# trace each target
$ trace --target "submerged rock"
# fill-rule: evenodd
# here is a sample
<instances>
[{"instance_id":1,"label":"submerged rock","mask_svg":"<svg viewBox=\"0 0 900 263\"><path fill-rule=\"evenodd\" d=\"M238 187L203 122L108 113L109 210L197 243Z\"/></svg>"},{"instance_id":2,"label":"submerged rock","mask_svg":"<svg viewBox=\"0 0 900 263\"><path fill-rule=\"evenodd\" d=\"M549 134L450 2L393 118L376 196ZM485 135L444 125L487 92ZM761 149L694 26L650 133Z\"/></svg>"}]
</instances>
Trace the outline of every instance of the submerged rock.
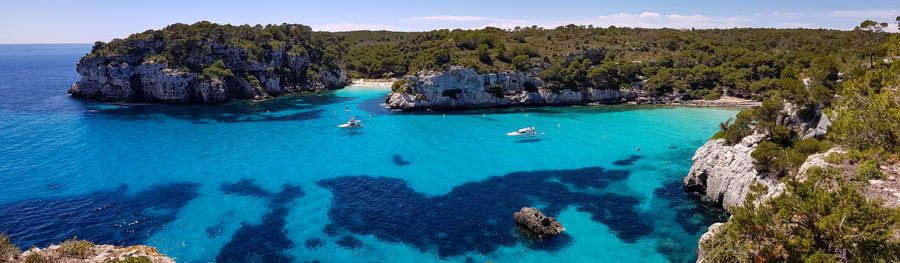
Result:
<instances>
[{"instance_id":1,"label":"submerged rock","mask_svg":"<svg viewBox=\"0 0 900 263\"><path fill-rule=\"evenodd\" d=\"M547 217L537 209L532 207L524 207L518 212L514 213L514 217L517 221L518 224L526 234L539 240L556 235L565 230L559 222L558 223L554 217Z\"/></svg>"}]
</instances>

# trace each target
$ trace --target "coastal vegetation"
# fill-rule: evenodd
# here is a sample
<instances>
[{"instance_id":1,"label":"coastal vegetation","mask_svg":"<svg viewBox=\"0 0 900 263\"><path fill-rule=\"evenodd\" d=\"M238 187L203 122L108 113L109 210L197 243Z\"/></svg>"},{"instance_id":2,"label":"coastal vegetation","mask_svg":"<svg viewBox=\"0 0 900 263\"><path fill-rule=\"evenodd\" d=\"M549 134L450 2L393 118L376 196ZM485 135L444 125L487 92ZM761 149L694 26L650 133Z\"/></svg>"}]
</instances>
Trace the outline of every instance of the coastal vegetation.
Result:
<instances>
[{"instance_id":1,"label":"coastal vegetation","mask_svg":"<svg viewBox=\"0 0 900 263\"><path fill-rule=\"evenodd\" d=\"M760 108L741 111L735 119L721 124L721 131L713 138L723 138L727 143L734 144L753 132L765 133L766 137L751 154L760 175L780 178L786 188L784 193L758 204L757 200L769 190L761 184L752 185L743 206L732 206L732 218L721 227L713 239L700 245L708 252L705 261L714 262L900 262L900 208L884 206L882 200L861 194L871 180L889 177L881 170L900 162L900 69L900 35L878 35L887 24L865 21L853 33L866 37L866 41L856 53L867 60L865 64L843 69L844 76L831 81L829 76L817 81L826 88L816 95L815 86L804 88L810 94L798 96L790 89L781 91L765 100ZM799 139L796 130L777 122L787 114L783 109L787 103L806 106L797 113L802 120L818 112L833 121L824 139ZM824 151L836 147L842 150L830 153L823 159L838 168L812 168L801 176L797 170L810 154ZM884 38L875 41L869 38Z\"/></svg>"},{"instance_id":2,"label":"coastal vegetation","mask_svg":"<svg viewBox=\"0 0 900 263\"><path fill-rule=\"evenodd\" d=\"M900 242L895 235L900 229L900 209L883 207L880 200L867 200L852 183L842 180L839 172L815 167L810 171L807 179L803 181L791 179L785 181L787 190L782 194L756 206L754 201L768 190L759 185L752 187L743 206L733 207L730 220L712 242L700 244L708 253L705 260L710 262L897 262L900 258Z\"/></svg>"},{"instance_id":3,"label":"coastal vegetation","mask_svg":"<svg viewBox=\"0 0 900 263\"><path fill-rule=\"evenodd\" d=\"M642 83L642 89L652 95L676 94L684 99L715 99L725 95L761 100L773 96L796 100L804 105L829 104L842 71L848 77L861 75L858 64L875 64L874 58L884 54L883 48L867 48L884 42L888 35L877 26L867 25L856 31L798 29L651 29L568 25L550 29L533 26L507 30L489 27L477 30L436 30L425 32L358 31L334 33L312 31L308 26L293 24L269 25L221 25L204 21L191 24L174 24L160 30L150 30L106 43L97 42L88 56L138 55L146 62L166 63L167 67L200 74L200 78L213 79L233 78L260 82L262 75L232 61L205 61L196 57L223 55L217 53L237 51L241 60L265 64L277 59L280 50L290 56L309 57L307 72L290 72L293 67L276 67L267 69L282 79L281 84L286 85L320 77L323 70L341 69L356 78L377 78L400 77L424 70L440 70L452 67L470 67L481 73L521 71L540 76L545 85L536 87L550 90L591 88L616 89ZM224 52L219 46L236 49ZM805 89L804 80L810 84L811 89ZM152 45L138 45L151 40Z\"/></svg>"},{"instance_id":4,"label":"coastal vegetation","mask_svg":"<svg viewBox=\"0 0 900 263\"><path fill-rule=\"evenodd\" d=\"M0 261L5 261L9 259L18 257L20 253L20 249L16 246L12 244L10 239L5 233L0 233Z\"/></svg>"}]
</instances>

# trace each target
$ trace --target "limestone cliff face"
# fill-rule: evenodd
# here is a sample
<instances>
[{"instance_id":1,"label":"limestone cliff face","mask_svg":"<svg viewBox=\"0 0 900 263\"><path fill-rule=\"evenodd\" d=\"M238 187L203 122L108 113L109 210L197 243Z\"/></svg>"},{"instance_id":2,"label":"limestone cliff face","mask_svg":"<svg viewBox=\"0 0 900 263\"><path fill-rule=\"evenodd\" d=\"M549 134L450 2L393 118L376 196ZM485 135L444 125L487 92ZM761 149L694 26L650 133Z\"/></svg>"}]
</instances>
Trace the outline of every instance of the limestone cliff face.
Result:
<instances>
[{"instance_id":1,"label":"limestone cliff face","mask_svg":"<svg viewBox=\"0 0 900 263\"><path fill-rule=\"evenodd\" d=\"M584 88L579 91L563 90L556 92L545 89L536 89L543 84L540 80L524 72L480 74L473 69L467 68L460 68L446 71L425 71L413 76L406 77L407 83L402 92L393 92L386 97L386 104L393 109L409 110L478 108L491 107L560 105L566 105L596 103L608 103L613 104L631 101L637 98L639 94L637 90L631 89L620 89L616 90ZM526 91L526 86L535 87L530 91ZM494 85L499 85L500 89L492 90Z\"/></svg>"},{"instance_id":2,"label":"limestone cliff face","mask_svg":"<svg viewBox=\"0 0 900 263\"><path fill-rule=\"evenodd\" d=\"M725 144L724 139L710 140L697 150L693 158L694 163L689 173L683 180L687 191L697 192L706 196L709 200L718 204L727 210L732 206L738 206L743 204L750 185L759 182L769 187L769 193L760 200L782 193L783 186L778 179L762 177L755 170L753 160L750 154L754 151L760 141L766 138L765 134L755 133L744 138L740 143L730 146Z\"/></svg>"},{"instance_id":3,"label":"limestone cliff face","mask_svg":"<svg viewBox=\"0 0 900 263\"><path fill-rule=\"evenodd\" d=\"M827 132L827 128L831 125L834 116L830 117L823 113L821 109L816 110L805 116L800 111L799 107L791 103L785 103L785 107L782 111L783 115L778 119L778 123L784 126L797 130L801 139L814 138L820 139L824 138Z\"/></svg>"},{"instance_id":4,"label":"limestone cliff face","mask_svg":"<svg viewBox=\"0 0 900 263\"><path fill-rule=\"evenodd\" d=\"M341 88L350 82L347 74L339 69L322 69L313 76L307 76L307 72L310 67L310 58L308 54L296 54L285 51L290 47L286 45L276 49L267 50L264 55L265 61L247 60L248 52L243 49L214 42L203 42L205 53L190 53L180 60L180 64L199 65L210 65L219 60L225 62L225 67L233 72L233 76L218 78L203 78L199 72L192 72L183 67L170 67L168 62L153 61L160 58L155 52L167 43L162 40L149 39L145 40L129 40L124 43L131 51L126 54L88 54L79 61L76 69L82 79L72 85L68 93L74 97L104 101L125 102L200 103L220 103L235 99L259 99L286 94Z\"/></svg>"}]
</instances>

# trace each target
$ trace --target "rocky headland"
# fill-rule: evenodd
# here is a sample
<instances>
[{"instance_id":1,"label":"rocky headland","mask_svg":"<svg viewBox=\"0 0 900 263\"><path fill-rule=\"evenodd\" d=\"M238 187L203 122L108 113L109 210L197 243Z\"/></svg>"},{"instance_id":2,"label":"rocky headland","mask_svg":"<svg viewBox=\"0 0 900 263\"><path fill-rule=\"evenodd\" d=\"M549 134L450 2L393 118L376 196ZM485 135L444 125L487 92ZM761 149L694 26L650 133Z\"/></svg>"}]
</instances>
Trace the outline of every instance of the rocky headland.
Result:
<instances>
[{"instance_id":1,"label":"rocky headland","mask_svg":"<svg viewBox=\"0 0 900 263\"><path fill-rule=\"evenodd\" d=\"M195 35L194 27L210 26L209 22L190 25L175 24L162 30L155 30L133 35L126 40L116 39L109 43L97 42L89 53L78 62L76 69L82 79L72 85L68 92L72 97L112 102L145 102L191 104L213 104L226 102L233 99L264 99L276 96L301 92L312 92L342 88L351 82L347 73L323 56L324 51L306 39L310 38L311 29L295 26L285 38L291 36L298 40L276 41L260 29L224 26L217 32L209 36ZM237 36L241 34L250 35L256 34L257 39Z\"/></svg>"}]
</instances>

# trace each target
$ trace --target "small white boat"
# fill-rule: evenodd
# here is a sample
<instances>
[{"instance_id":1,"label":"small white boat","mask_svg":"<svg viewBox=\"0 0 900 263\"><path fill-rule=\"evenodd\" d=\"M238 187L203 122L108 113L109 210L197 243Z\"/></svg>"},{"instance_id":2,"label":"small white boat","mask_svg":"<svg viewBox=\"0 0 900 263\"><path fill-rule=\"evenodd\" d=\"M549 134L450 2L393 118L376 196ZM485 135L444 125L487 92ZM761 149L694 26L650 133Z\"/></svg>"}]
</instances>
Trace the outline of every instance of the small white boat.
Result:
<instances>
[{"instance_id":1,"label":"small white boat","mask_svg":"<svg viewBox=\"0 0 900 263\"><path fill-rule=\"evenodd\" d=\"M360 120L356 120L355 117L351 117L351 118L348 122L343 124L337 125L337 127L342 128L350 129L361 128L363 127Z\"/></svg>"},{"instance_id":2,"label":"small white boat","mask_svg":"<svg viewBox=\"0 0 900 263\"><path fill-rule=\"evenodd\" d=\"M540 134L536 132L534 127L527 127L518 130L514 132L507 133L507 136L524 137L535 137L543 134L544 133L540 133Z\"/></svg>"}]
</instances>

